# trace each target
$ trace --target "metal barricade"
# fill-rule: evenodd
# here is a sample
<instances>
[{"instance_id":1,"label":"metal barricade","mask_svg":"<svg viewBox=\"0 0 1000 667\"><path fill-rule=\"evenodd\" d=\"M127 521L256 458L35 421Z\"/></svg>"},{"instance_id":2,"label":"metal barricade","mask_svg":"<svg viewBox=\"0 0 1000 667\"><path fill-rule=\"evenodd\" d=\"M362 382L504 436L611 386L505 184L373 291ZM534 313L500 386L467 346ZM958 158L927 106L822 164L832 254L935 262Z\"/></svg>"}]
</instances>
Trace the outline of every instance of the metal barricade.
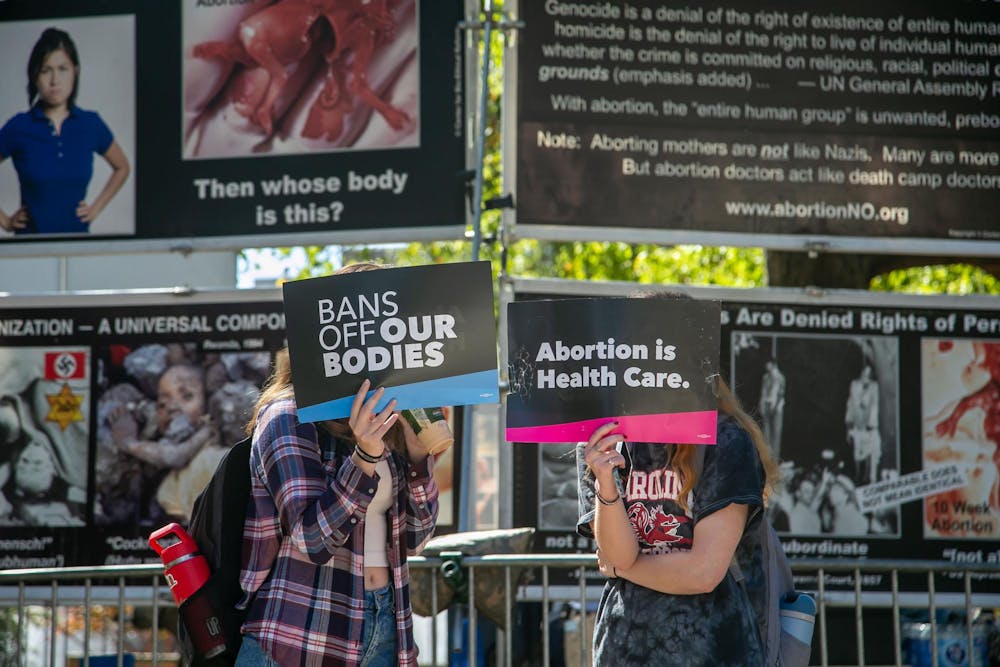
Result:
<instances>
[{"instance_id":1,"label":"metal barricade","mask_svg":"<svg viewBox=\"0 0 1000 667\"><path fill-rule=\"evenodd\" d=\"M179 665L179 657L160 645L159 610L174 606L163 580L161 564L126 566L47 568L0 571L0 614L0 657L0 664L22 667L64 664L90 665L93 612L100 605L117 606L120 620L126 605L151 608L151 645L141 664L153 667ZM964 615L967 647L974 647L974 610L981 606L1000 607L999 595L974 589L973 582L988 579L994 582L1000 578L1000 564L965 564L937 561L826 559L797 559L790 561L796 575L815 582L815 587L798 586L816 593L818 610L813 653L815 665L830 666L828 614L831 609L853 609L857 657L849 664L866 665L866 643L892 641L895 665L903 666L901 608L928 609L932 664L938 664L937 639L940 629L936 612L940 609L956 609ZM583 619L589 603L593 603L601 587L588 583L586 574L597 569L594 555L499 554L464 558L460 560L468 587L468 604L461 607L468 620L463 664L476 664L478 634L475 577L502 571L506 601L505 628L512 628L517 605L532 600L548 610L553 602L568 600L578 605ZM83 656L58 662L57 637L68 633L66 608L80 609L76 625ZM30 610L40 610L47 624L48 645L43 651L35 645L35 661L29 660L25 645ZM893 628L892 639L864 637L865 610L890 610ZM542 621L535 636L517 638L541 646L541 664L549 665L552 652L549 624ZM423 640L421 665L437 664L440 642L436 623L429 623L430 635ZM512 665L514 632L496 632L496 665ZM552 572L564 570L574 572L579 583L569 597L564 587L552 587ZM591 637L584 622L578 635L580 664L589 664ZM125 667L125 623L117 623L115 646L118 667ZM888 578L887 590L863 590L862 579L873 574ZM441 568L442 559L418 557L409 559L411 569ZM960 580L960 590L944 593L937 590L936 575ZM923 590L900 591L900 577L921 577L926 583ZM530 567L531 583L514 582L511 573ZM843 584L845 575L852 586L831 589L829 580ZM452 664L450 652L444 664Z\"/></svg>"}]
</instances>

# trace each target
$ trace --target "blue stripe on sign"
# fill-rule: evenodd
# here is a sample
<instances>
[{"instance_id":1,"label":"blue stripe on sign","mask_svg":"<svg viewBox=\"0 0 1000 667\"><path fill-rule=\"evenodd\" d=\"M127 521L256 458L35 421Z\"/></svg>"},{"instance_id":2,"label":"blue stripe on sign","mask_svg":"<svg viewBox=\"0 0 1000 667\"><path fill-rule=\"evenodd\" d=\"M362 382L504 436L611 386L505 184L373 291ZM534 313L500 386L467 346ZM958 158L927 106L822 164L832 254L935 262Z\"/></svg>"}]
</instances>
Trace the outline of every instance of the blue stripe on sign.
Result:
<instances>
[{"instance_id":1,"label":"blue stripe on sign","mask_svg":"<svg viewBox=\"0 0 1000 667\"><path fill-rule=\"evenodd\" d=\"M385 395L375 410L380 410L394 397L397 401L397 409L405 409L423 407L452 406L496 402L499 396L498 383L498 370L491 370L394 387L386 387ZM348 417L354 399L353 395L305 407L298 408L297 412L300 422L311 422Z\"/></svg>"}]
</instances>

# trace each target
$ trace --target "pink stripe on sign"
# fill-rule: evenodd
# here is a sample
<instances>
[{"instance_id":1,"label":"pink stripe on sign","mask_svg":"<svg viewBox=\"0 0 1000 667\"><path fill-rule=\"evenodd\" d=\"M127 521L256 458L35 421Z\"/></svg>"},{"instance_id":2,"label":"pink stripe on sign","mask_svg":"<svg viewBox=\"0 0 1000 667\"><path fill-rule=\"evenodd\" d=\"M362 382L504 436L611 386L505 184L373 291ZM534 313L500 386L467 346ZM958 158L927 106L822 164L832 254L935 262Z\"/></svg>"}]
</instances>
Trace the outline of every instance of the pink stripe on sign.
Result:
<instances>
[{"instance_id":1,"label":"pink stripe on sign","mask_svg":"<svg viewBox=\"0 0 1000 667\"><path fill-rule=\"evenodd\" d=\"M541 426L507 428L505 437L508 442L560 443L586 441L596 428L611 421L619 421L619 427L615 432L624 434L629 440L637 442L697 444L716 444L717 411L708 411L610 417Z\"/></svg>"}]
</instances>

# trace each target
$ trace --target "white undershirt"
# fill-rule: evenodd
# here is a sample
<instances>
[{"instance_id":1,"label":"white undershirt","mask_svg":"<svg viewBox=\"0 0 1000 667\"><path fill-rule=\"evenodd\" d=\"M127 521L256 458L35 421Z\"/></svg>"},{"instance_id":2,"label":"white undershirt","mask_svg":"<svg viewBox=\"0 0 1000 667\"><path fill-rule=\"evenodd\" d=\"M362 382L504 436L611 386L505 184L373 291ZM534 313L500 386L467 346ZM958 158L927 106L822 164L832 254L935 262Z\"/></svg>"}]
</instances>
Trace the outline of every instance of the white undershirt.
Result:
<instances>
[{"instance_id":1,"label":"white undershirt","mask_svg":"<svg viewBox=\"0 0 1000 667\"><path fill-rule=\"evenodd\" d=\"M392 482L391 473L387 462L383 459L376 464L375 471L379 479L376 491L368 507L365 520L364 551L364 567L388 566L387 551L387 524L386 513L392 505Z\"/></svg>"}]
</instances>

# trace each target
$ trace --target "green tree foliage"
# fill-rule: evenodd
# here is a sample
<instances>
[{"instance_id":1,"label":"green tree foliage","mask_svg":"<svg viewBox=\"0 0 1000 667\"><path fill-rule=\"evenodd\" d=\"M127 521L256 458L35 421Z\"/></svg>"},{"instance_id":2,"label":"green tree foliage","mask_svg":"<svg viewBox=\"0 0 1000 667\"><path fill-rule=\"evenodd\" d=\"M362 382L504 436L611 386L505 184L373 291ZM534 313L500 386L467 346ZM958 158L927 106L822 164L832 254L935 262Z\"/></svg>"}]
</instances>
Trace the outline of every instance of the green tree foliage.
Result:
<instances>
[{"instance_id":1,"label":"green tree foliage","mask_svg":"<svg viewBox=\"0 0 1000 667\"><path fill-rule=\"evenodd\" d=\"M957 264L927 266L889 272L874 278L871 283L871 290L916 293L941 293L961 295L966 294L1000 294L1000 283L994 275L978 267L969 264L955 263Z\"/></svg>"}]
</instances>

